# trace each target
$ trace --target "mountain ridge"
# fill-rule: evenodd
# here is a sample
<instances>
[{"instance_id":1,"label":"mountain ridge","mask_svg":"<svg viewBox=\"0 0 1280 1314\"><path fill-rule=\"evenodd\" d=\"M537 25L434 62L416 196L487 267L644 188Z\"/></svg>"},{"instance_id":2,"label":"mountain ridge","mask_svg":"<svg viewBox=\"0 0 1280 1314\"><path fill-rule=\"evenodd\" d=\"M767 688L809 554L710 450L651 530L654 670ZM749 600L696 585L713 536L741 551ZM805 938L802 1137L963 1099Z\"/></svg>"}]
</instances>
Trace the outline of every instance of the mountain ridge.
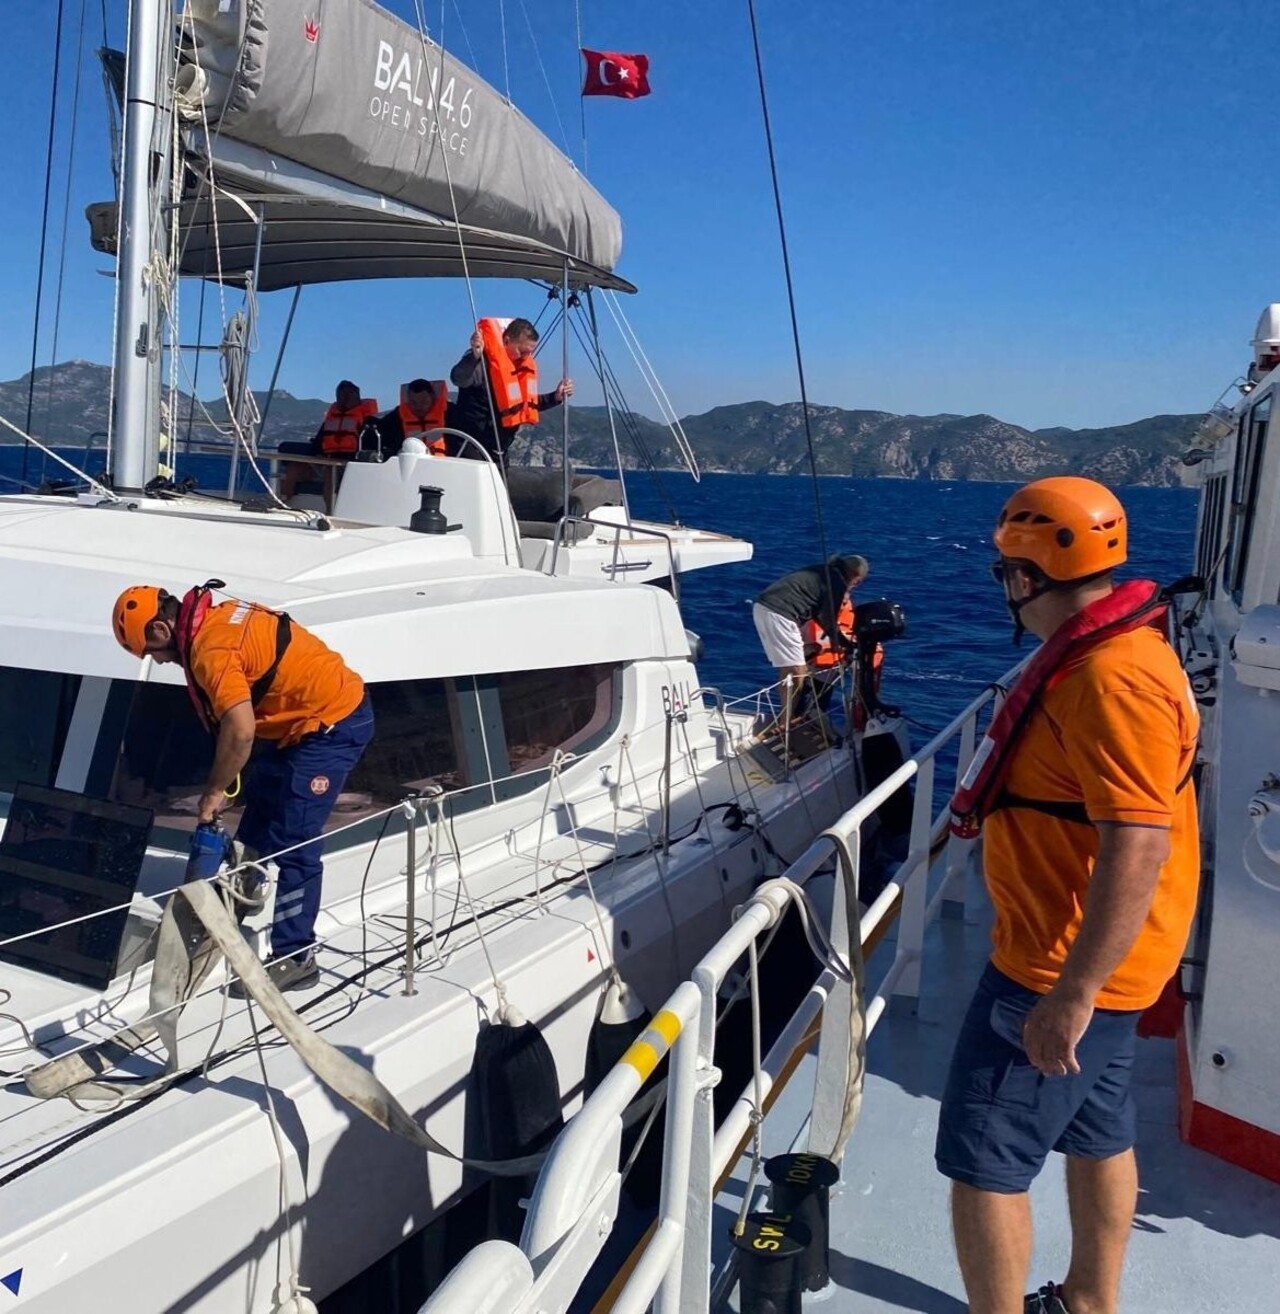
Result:
<instances>
[{"instance_id":1,"label":"mountain ridge","mask_svg":"<svg viewBox=\"0 0 1280 1314\"><path fill-rule=\"evenodd\" d=\"M900 415L881 410L841 408L810 403L809 412L817 471L827 475L945 480L1020 481L1052 474L1079 474L1117 485L1178 486L1189 481L1179 458L1189 446L1201 416L1164 414L1121 425L1082 429L1055 426L1031 430L986 414ZM721 405L680 420L703 471L767 474L809 473L802 404L752 401ZM71 448L106 436L111 371L108 367L78 360L35 370L32 434L42 440ZM636 413L615 412L624 469L684 467L669 428ZM310 438L321 419L328 402L277 390L270 402L263 447ZM598 467L615 465L612 432L605 407L579 405L570 411L571 443L575 464ZM189 394L179 393L177 434L180 448L188 433L194 443L225 443L226 408L221 398L193 406ZM511 449L514 465L558 466L561 438L558 412L552 412L542 427L527 429ZM31 374L0 384L0 413L17 422L25 415ZM265 394L254 393L261 407Z\"/></svg>"}]
</instances>

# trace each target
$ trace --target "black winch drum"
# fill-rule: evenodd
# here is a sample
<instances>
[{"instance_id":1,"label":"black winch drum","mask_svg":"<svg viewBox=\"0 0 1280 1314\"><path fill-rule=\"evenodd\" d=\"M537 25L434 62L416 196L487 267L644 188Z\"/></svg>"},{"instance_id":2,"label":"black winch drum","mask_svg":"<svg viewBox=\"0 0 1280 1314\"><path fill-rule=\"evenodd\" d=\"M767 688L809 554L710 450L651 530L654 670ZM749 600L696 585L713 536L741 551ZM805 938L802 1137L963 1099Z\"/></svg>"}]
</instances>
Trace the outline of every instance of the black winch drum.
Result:
<instances>
[{"instance_id":1,"label":"black winch drum","mask_svg":"<svg viewBox=\"0 0 1280 1314\"><path fill-rule=\"evenodd\" d=\"M739 1252L740 1314L802 1314L802 1297L800 1261L811 1239L809 1229L795 1218L775 1213L752 1213L746 1220L742 1235L731 1234L731 1242Z\"/></svg>"},{"instance_id":2,"label":"black winch drum","mask_svg":"<svg viewBox=\"0 0 1280 1314\"><path fill-rule=\"evenodd\" d=\"M802 1290L810 1292L822 1290L829 1281L829 1190L839 1179L839 1168L827 1158L807 1153L790 1153L771 1157L764 1164L765 1173L772 1186L771 1205L776 1214L793 1218L809 1230L810 1240L799 1262Z\"/></svg>"}]
</instances>

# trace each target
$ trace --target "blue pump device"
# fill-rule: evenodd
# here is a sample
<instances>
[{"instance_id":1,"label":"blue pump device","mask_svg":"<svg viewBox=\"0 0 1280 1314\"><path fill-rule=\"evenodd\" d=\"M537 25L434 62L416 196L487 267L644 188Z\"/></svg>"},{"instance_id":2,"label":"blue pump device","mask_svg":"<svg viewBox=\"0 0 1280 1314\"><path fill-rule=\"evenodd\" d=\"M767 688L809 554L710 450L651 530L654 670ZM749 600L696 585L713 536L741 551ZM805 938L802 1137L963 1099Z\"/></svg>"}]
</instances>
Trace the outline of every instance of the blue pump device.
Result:
<instances>
[{"instance_id":1,"label":"blue pump device","mask_svg":"<svg viewBox=\"0 0 1280 1314\"><path fill-rule=\"evenodd\" d=\"M184 879L188 881L209 880L215 876L228 856L230 839L225 829L219 821L198 824L191 837L189 855Z\"/></svg>"}]
</instances>

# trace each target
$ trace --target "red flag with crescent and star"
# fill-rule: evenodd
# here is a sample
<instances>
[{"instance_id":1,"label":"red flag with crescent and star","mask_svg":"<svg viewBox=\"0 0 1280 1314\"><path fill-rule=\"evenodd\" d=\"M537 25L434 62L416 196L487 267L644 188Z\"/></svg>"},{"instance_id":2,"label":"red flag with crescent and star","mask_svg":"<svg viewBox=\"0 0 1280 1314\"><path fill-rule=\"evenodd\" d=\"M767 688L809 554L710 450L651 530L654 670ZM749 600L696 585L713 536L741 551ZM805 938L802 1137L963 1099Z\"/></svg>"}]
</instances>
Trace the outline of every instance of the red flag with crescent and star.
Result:
<instances>
[{"instance_id":1,"label":"red flag with crescent and star","mask_svg":"<svg viewBox=\"0 0 1280 1314\"><path fill-rule=\"evenodd\" d=\"M631 99L649 95L648 69L649 61L647 55L597 51L582 48L581 52L586 61L586 74L582 92L582 96L612 96Z\"/></svg>"}]
</instances>

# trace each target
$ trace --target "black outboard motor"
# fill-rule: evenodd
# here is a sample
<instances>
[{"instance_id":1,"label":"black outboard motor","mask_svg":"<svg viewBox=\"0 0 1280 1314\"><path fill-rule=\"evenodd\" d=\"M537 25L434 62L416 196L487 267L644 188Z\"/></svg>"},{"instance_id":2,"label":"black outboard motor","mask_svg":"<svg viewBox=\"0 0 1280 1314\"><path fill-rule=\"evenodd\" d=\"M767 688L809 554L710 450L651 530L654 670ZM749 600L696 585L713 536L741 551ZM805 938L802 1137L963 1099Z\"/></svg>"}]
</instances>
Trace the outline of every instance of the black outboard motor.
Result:
<instances>
[{"instance_id":1,"label":"black outboard motor","mask_svg":"<svg viewBox=\"0 0 1280 1314\"><path fill-rule=\"evenodd\" d=\"M856 696L868 716L881 709L895 716L898 711L882 704L879 699L879 669L875 659L878 646L885 642L904 637L907 629L904 609L897 603L884 598L865 602L858 601L855 610L853 635L856 649Z\"/></svg>"}]
</instances>

